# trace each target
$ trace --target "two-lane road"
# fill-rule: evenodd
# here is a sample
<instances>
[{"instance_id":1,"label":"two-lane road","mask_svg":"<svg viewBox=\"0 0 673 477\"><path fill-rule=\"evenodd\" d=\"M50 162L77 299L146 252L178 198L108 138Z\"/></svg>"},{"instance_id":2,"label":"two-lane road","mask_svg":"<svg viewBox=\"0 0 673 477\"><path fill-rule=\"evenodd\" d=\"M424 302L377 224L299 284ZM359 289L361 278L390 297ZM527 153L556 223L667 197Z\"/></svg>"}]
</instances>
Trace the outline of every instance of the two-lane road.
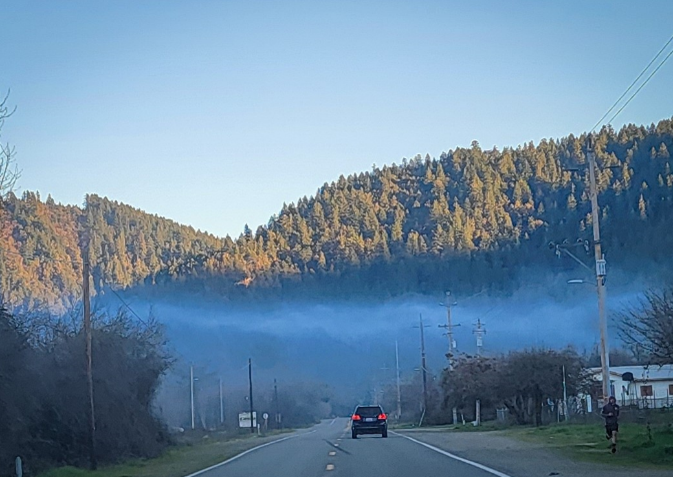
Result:
<instances>
[{"instance_id":1,"label":"two-lane road","mask_svg":"<svg viewBox=\"0 0 673 477\"><path fill-rule=\"evenodd\" d=\"M440 450L431 448L391 432L386 440L378 436L360 436L355 440L351 439L347 419L341 418L330 421L326 421L307 431L303 431L240 456L223 465L202 473L197 477L338 477L368 477L375 476L398 477L444 477L448 476L463 477L510 477L489 469L481 469L466 462L462 462Z\"/></svg>"}]
</instances>

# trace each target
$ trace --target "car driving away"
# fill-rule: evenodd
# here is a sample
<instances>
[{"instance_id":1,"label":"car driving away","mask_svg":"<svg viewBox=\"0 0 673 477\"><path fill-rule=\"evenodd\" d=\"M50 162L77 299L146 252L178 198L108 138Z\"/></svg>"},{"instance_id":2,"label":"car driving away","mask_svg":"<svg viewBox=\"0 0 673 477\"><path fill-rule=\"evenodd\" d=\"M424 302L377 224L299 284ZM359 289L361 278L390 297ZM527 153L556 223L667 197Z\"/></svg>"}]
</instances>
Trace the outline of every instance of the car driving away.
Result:
<instances>
[{"instance_id":1,"label":"car driving away","mask_svg":"<svg viewBox=\"0 0 673 477\"><path fill-rule=\"evenodd\" d=\"M380 405L374 405L372 406L358 406L355 410L351 418L351 431L353 439L357 439L357 436L361 434L380 434L384 438L388 438L387 421L387 416Z\"/></svg>"}]
</instances>

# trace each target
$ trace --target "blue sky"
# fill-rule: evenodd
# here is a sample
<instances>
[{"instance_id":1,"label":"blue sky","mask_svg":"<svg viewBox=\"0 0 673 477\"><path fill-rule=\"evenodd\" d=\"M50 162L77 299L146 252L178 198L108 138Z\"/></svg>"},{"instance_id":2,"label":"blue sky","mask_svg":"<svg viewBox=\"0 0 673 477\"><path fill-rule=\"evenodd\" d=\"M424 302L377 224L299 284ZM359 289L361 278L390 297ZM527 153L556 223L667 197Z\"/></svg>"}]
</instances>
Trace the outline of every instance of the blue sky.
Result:
<instances>
[{"instance_id":1,"label":"blue sky","mask_svg":"<svg viewBox=\"0 0 673 477\"><path fill-rule=\"evenodd\" d=\"M314 193L320 185L347 174L427 152L434 156L477 139L483 147L512 145L589 130L672 34L673 1L451 2L333 2L244 2L0 1L0 89L11 88L11 102L19 108L2 130L2 141L15 144L23 173L19 190L35 190L60 202L82 204L86 192L99 194L219 235L238 235L246 222L254 229L280 210L282 204ZM614 123L649 123L673 116L673 61L669 62Z\"/></svg>"}]
</instances>

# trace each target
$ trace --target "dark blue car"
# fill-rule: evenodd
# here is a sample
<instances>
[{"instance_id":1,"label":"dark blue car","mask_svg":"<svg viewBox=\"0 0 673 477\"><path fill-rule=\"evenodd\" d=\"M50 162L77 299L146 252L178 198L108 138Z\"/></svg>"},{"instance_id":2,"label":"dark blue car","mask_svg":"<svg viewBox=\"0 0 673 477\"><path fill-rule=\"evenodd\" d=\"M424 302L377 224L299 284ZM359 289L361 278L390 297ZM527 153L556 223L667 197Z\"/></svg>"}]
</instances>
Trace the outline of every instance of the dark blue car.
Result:
<instances>
[{"instance_id":1,"label":"dark blue car","mask_svg":"<svg viewBox=\"0 0 673 477\"><path fill-rule=\"evenodd\" d=\"M373 406L358 406L355 410L351 418L351 426L352 438L356 439L359 434L380 434L384 438L388 438L387 421L387 417L381 406L375 405Z\"/></svg>"}]
</instances>

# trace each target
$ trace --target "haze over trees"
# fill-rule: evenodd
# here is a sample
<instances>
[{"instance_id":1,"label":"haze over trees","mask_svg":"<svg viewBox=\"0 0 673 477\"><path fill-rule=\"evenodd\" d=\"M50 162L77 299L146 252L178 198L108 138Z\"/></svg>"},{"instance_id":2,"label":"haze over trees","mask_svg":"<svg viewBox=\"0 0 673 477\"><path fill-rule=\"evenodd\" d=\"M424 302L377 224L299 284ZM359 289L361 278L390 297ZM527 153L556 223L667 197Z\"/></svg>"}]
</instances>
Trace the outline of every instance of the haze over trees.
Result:
<instances>
[{"instance_id":1,"label":"haze over trees","mask_svg":"<svg viewBox=\"0 0 673 477\"><path fill-rule=\"evenodd\" d=\"M324 185L314 195L283 206L279 214L253 232L248 226L238 239L216 237L95 195L87 196L85 207L57 205L49 196L44 202L37 193L27 192L20 198L10 194L3 200L0 235L0 287L8 304L64 306L78 294L81 262L79 243L83 229L91 234L92 271L96 287L130 287L146 283L176 284L198 290L210 288L231 298L260 294L362 294L388 296L410 292L465 291L484 287L505 288L520 268L553 261L552 254L541 250L549 240L590 238L591 222L584 149L585 135L524 144L515 148L483 149L478 143L441 154L439 158L420 157L345 177ZM606 126L595 137L604 246L611 264L626 266L642 260L670 265L673 241L673 175L669 150L673 149L673 120L664 120L650 127L627 125L617 132Z\"/></svg>"}]
</instances>

